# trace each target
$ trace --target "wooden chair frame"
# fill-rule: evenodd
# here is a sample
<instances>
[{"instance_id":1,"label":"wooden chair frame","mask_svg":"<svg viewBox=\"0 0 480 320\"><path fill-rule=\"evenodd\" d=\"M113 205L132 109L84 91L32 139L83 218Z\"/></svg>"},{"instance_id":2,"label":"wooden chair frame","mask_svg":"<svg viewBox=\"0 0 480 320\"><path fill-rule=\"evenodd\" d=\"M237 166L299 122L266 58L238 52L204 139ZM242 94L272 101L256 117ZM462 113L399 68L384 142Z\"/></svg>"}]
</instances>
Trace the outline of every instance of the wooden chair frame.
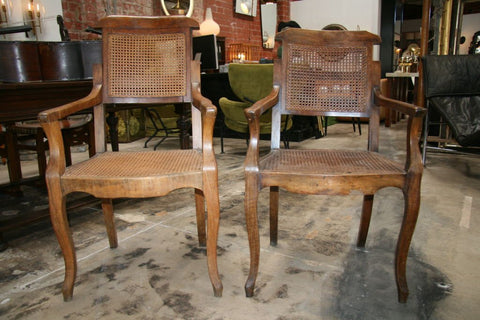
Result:
<instances>
[{"instance_id":1,"label":"wooden chair frame","mask_svg":"<svg viewBox=\"0 0 480 320\"><path fill-rule=\"evenodd\" d=\"M406 103L390 99L381 94L386 91L387 82L383 79L380 87L380 64L372 59L373 45L380 42L379 37L364 31L316 31L297 29L289 29L277 34L277 40L281 40L284 49L282 59L275 61L274 84L272 92L266 97L244 111L250 126L250 141L244 165L245 169L245 211L250 253L250 271L245 287L247 297L252 296L258 271L260 251L257 206L259 191L265 187L270 187L270 245L276 245L277 239L279 200L279 187L291 192L303 194L347 195L354 190L360 191L364 194L361 220L357 243L358 248L365 246L372 210L374 195L377 190L390 186L402 189L405 201L404 215L396 250L395 261L395 271L399 302L406 302L408 295L406 276L406 261L418 214L420 202L420 186L423 169L419 147L419 140L425 109ZM346 150L320 150L280 149L280 118L282 114L365 117L369 117L368 151ZM319 102L329 95L317 90L303 95L290 91L289 84L299 85L293 77L294 72L305 73L305 77L318 81L319 88L323 88L322 77L315 74L314 70L329 70L329 65L318 66L316 61L305 62L331 49L335 51L344 48L358 48L365 53L359 61L367 62L361 79L366 85L366 103L342 110L331 111ZM379 154L379 115L380 105L408 115L408 127L406 143L406 160L404 164L399 164ZM261 115L272 108L272 136L270 153L260 158L259 153L259 119ZM298 105L288 105L288 98L291 94L299 99L310 98L317 92L320 100L302 110ZM301 46L307 46L305 55L293 56L296 49L303 50ZM327 60L344 59L340 56L326 57ZM352 161L357 157L362 157L361 165ZM317 84L305 84L306 89L310 89ZM335 97L334 103L342 102ZM333 76L333 82L340 78Z\"/></svg>"},{"instance_id":2,"label":"wooden chair frame","mask_svg":"<svg viewBox=\"0 0 480 320\"><path fill-rule=\"evenodd\" d=\"M216 296L222 296L222 286L217 267L217 244L219 216L218 173L213 147L213 130L216 114L216 107L200 94L200 63L191 60L191 47L192 29L198 29L198 23L193 19L182 17L144 17L110 16L99 21L103 31L103 69L98 65L94 68L93 87L91 93L86 97L71 103L40 113L38 117L50 143L50 155L46 175L52 224L64 256L65 264L65 278L62 291L65 302L71 299L77 268L75 250L66 212L66 195L72 192L86 192L100 199L111 249L117 247L118 242L115 227L112 202L112 198L142 198L166 195L173 190L187 187L194 188L199 244L207 246L207 262L210 279ZM175 103L192 103L192 127L193 149L185 150L118 152L106 152L105 133L105 103L142 103L146 104ZM183 61L172 60L184 68L178 86L184 86L183 94L174 96L167 92L164 96L141 93L131 97L128 90L120 95L113 95L110 86L123 84L122 78L112 85L110 80L112 76L108 71L113 70L116 66L111 64L111 60L117 53L110 47L111 35L132 36L133 42L145 35L150 42L150 35L155 36L172 33L182 39L176 47L183 47L179 56L185 55ZM69 115L92 107L94 111L95 141L97 154L93 158L66 168L60 121ZM163 83L152 80L154 90L161 89ZM167 72L177 72L177 66L167 65ZM124 82L127 89L131 86L133 80L127 77ZM207 228L205 222L205 201L208 213ZM166 44L168 50L173 45L171 41ZM158 61L154 61L153 66L162 65ZM138 81L142 90L143 81ZM172 83L168 82L166 87L170 88ZM134 46L135 51L142 46ZM117 168L109 173L111 167ZM159 74L163 75L164 71L160 70ZM152 48L157 49L157 43ZM120 72L118 77L124 76Z\"/></svg>"}]
</instances>

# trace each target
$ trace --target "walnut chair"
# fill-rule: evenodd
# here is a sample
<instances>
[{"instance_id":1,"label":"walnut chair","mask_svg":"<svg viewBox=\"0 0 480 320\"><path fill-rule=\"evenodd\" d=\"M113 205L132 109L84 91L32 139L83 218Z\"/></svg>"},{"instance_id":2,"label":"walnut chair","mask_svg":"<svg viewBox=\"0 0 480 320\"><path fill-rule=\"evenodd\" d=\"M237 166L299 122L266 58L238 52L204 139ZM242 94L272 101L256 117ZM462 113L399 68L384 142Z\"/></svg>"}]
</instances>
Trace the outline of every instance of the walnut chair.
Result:
<instances>
[{"instance_id":1,"label":"walnut chair","mask_svg":"<svg viewBox=\"0 0 480 320\"><path fill-rule=\"evenodd\" d=\"M423 167L418 143L425 109L413 105L390 99L381 94L387 89L380 90L380 73L379 62L372 60L373 45L381 43L379 37L365 31L315 31L290 28L277 34L277 39L283 43L283 54L281 60L275 60L274 83L271 94L244 111L250 125L250 142L245 161L245 211L250 253L250 271L245 285L246 295L252 297L258 271L260 250L257 209L257 202L260 189L270 186L270 244L275 246L277 242L279 199L279 187L291 192L303 194L346 195L356 189L364 194L361 220L357 242L358 247L365 247L375 191L388 186L402 188L405 202L404 215L396 251L395 268L399 302L406 302L408 291L406 276L406 260L418 214L420 201L420 185ZM280 149L280 119L283 114L361 117L369 117L368 150L329 150ZM391 108L408 115L408 132L406 144L406 161L402 165L379 154L379 114L380 106ZM259 157L259 120L262 113L272 109L272 131L271 150L267 155ZM382 79L382 86L386 86L386 81Z\"/></svg>"},{"instance_id":2,"label":"walnut chair","mask_svg":"<svg viewBox=\"0 0 480 320\"><path fill-rule=\"evenodd\" d=\"M100 199L111 249L118 246L112 203L112 198L141 198L163 196L176 189L188 187L194 188L199 245L207 245L207 265L215 296L222 296L222 284L218 274L216 245L218 236L219 216L218 174L212 143L216 109L214 105L200 94L200 63L191 60L192 54L191 41L193 29L198 29L198 24L194 19L183 17L144 17L110 16L100 20L99 25L103 31L103 67L97 64L94 69L93 88L88 96L77 101L40 113L38 117L50 143L50 157L46 174L51 220L64 257L65 265L65 277L62 291L65 302L71 299L77 269L75 250L65 208L66 196L72 192L86 192ZM192 138L193 149L181 150L156 151L105 152L105 104L114 104L118 106L165 103L192 103ZM66 167L61 131L60 120L71 114L93 107L94 116L96 155L91 159ZM208 214L206 229L205 222L205 201Z\"/></svg>"}]
</instances>

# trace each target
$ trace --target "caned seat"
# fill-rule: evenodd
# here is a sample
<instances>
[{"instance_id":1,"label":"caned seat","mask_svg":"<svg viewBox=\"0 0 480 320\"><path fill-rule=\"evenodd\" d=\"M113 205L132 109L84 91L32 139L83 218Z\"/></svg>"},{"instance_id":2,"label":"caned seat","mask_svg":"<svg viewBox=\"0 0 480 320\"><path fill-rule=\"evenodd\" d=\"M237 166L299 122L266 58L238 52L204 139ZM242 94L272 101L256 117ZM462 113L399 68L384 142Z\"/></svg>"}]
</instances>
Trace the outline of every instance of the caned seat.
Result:
<instances>
[{"instance_id":1,"label":"caned seat","mask_svg":"<svg viewBox=\"0 0 480 320\"><path fill-rule=\"evenodd\" d=\"M114 198L131 196L143 197L154 196L163 192L159 191L163 188L166 195L176 183L179 189L187 183L189 187L202 188L202 153L197 150L174 150L176 151L138 152L111 152L99 154L88 161L67 168L63 176L62 185L64 190L80 191L87 192L99 198ZM107 186L115 182L119 184L113 190L99 187L103 184ZM91 187L91 182L95 182L95 186Z\"/></svg>"},{"instance_id":2,"label":"caned seat","mask_svg":"<svg viewBox=\"0 0 480 320\"><path fill-rule=\"evenodd\" d=\"M257 205L259 191L265 187L270 187L270 245L276 245L278 238L279 188L302 194L347 195L357 190L364 194L362 213L357 242L358 247L365 246L372 210L375 191L385 187L397 187L403 190L405 201L404 216L395 256L395 271L399 302L406 302L408 295L406 276L406 259L418 214L420 201L420 183L423 169L419 147L419 138L425 109L406 103L386 98L382 93L386 91L386 80L380 80L379 62L372 59L373 45L380 42L380 37L364 31L316 31L291 28L277 34L277 40L282 42L283 51L281 60L275 60L273 87L269 95L244 111L249 123L250 141L245 162L245 212L250 251L250 271L245 285L246 295L252 297L259 268L260 250ZM362 150L280 149L281 117L285 115L333 116L348 117L364 117L369 119L368 148ZM380 106L393 109L409 116L406 146L406 160L403 164L379 154L379 120ZM268 110L272 113L272 132L271 149L268 154L261 156L259 151L260 119Z\"/></svg>"},{"instance_id":3,"label":"caned seat","mask_svg":"<svg viewBox=\"0 0 480 320\"><path fill-rule=\"evenodd\" d=\"M365 151L327 150L285 150L279 149L273 151L267 156L261 159L259 163L259 167L262 172L271 176L280 175L286 173L294 175L333 175L331 176L342 175L351 176L357 179L365 176L376 175L387 175L392 176L405 174L404 168L397 163L377 153L373 153Z\"/></svg>"},{"instance_id":4,"label":"caned seat","mask_svg":"<svg viewBox=\"0 0 480 320\"><path fill-rule=\"evenodd\" d=\"M199 29L196 20L184 17L146 17L108 16L98 23L102 29L103 51L103 64L94 67L92 91L88 96L74 102L40 113L38 117L50 143L50 157L46 174L51 220L65 260L65 277L62 290L65 301L72 298L77 267L74 246L65 207L66 195L72 192L86 192L101 200L110 247L115 248L118 242L115 228L112 198L141 198L161 196L180 188L194 188L199 245L207 247L207 267L215 296L222 296L222 284L218 273L216 247L218 234L219 214L218 172L212 143L216 109L212 102L200 95L200 63L192 60L192 29ZM191 104L193 150L107 152L105 146L105 104L125 106L132 103L131 107L172 104ZM60 131L62 120L70 114L93 107L94 118L96 155L90 159L67 167L63 156L65 152ZM206 219L205 206L209 214Z\"/></svg>"}]
</instances>

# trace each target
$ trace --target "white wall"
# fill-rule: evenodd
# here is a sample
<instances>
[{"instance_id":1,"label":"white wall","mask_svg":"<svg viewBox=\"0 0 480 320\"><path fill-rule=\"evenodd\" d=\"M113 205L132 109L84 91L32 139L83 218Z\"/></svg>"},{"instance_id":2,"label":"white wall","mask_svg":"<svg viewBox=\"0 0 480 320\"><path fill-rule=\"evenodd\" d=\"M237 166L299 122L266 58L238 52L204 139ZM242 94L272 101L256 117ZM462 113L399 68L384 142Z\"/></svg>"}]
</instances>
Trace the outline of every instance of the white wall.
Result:
<instances>
[{"instance_id":1,"label":"white wall","mask_svg":"<svg viewBox=\"0 0 480 320\"><path fill-rule=\"evenodd\" d=\"M61 0L34 0L35 7L38 2L41 8L41 25L42 29L40 33L37 27L37 38L32 36L28 38L25 37L25 33L19 33L6 35L1 37L0 40L30 40L53 41L60 41L59 27L56 21L56 15L63 15ZM23 0L8 0L11 6L9 9L10 17L8 26L18 26L24 24L24 13L27 7L27 1ZM2 26L6 26L4 23Z\"/></svg>"},{"instance_id":2,"label":"white wall","mask_svg":"<svg viewBox=\"0 0 480 320\"><path fill-rule=\"evenodd\" d=\"M478 31L480 31L480 14L469 14L463 16L462 29L461 36L465 36L466 40L464 44L460 46L459 50L459 54L468 54L468 49L472 40L473 34Z\"/></svg>"},{"instance_id":3,"label":"white wall","mask_svg":"<svg viewBox=\"0 0 480 320\"><path fill-rule=\"evenodd\" d=\"M357 30L357 29L369 31L376 34L380 34L380 15L381 13L380 0L304 0L290 3L291 7L291 19L298 22L302 28L308 29L319 30L329 24L340 24L344 26L349 30Z\"/></svg>"},{"instance_id":4,"label":"white wall","mask_svg":"<svg viewBox=\"0 0 480 320\"><path fill-rule=\"evenodd\" d=\"M305 29L320 30L328 24L341 24L349 30L365 30L380 35L380 30L381 4L380 0L304 0L290 3L290 15L291 19L299 23L300 26ZM379 54L379 46L374 47L374 59L378 60Z\"/></svg>"}]
</instances>

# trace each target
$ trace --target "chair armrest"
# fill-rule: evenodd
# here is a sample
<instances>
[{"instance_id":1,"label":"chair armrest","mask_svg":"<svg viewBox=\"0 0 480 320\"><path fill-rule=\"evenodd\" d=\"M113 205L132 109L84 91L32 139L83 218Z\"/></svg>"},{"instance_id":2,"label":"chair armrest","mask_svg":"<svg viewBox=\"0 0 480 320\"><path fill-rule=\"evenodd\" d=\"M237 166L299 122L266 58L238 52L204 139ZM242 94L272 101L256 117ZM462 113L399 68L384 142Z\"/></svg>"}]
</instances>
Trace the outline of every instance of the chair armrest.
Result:
<instances>
[{"instance_id":1,"label":"chair armrest","mask_svg":"<svg viewBox=\"0 0 480 320\"><path fill-rule=\"evenodd\" d=\"M258 172L259 150L258 143L260 139L260 116L267 111L276 105L277 105L279 98L279 94L280 88L275 84L272 90L269 95L253 104L252 106L244 110L245 115L248 121L249 127L250 136L249 145L247 150L247 154L245 159L244 164L246 172L250 171L254 173Z\"/></svg>"},{"instance_id":2,"label":"chair armrest","mask_svg":"<svg viewBox=\"0 0 480 320\"><path fill-rule=\"evenodd\" d=\"M83 110L93 107L102 103L102 87L99 83L98 85L94 85L91 91L88 96L67 104L40 112L38 116L38 120L42 123L47 123L61 120L68 116Z\"/></svg>"},{"instance_id":3,"label":"chair armrest","mask_svg":"<svg viewBox=\"0 0 480 320\"><path fill-rule=\"evenodd\" d=\"M201 132L202 136L202 140L198 141L198 145L202 145L204 164L211 163L215 163L215 158L213 148L213 133L214 127L217 111L217 109L209 99L201 95L200 82L192 82L192 105L199 111L201 115L201 129L192 128L192 132ZM199 126L200 122L194 121L192 113L192 126ZM213 166L205 165L204 167L209 168ZM195 142L194 147L195 149Z\"/></svg>"},{"instance_id":4,"label":"chair armrest","mask_svg":"<svg viewBox=\"0 0 480 320\"><path fill-rule=\"evenodd\" d=\"M244 110L245 115L249 120L252 119L259 118L261 114L265 113L268 110L277 104L279 99L279 86L275 85L269 95L256 102L250 107Z\"/></svg>"},{"instance_id":5,"label":"chair armrest","mask_svg":"<svg viewBox=\"0 0 480 320\"><path fill-rule=\"evenodd\" d=\"M253 105L253 103L240 101L234 100L229 99L225 97L221 97L219 100L219 105L223 112L223 110L225 110L229 109L234 108L240 109L242 114L242 118L244 118L243 110Z\"/></svg>"},{"instance_id":6,"label":"chair armrest","mask_svg":"<svg viewBox=\"0 0 480 320\"><path fill-rule=\"evenodd\" d=\"M420 178L423 170L422 159L419 146L421 131L422 133L423 119L426 113L427 109L408 103L389 98L388 98L382 94L380 88L376 87L374 90L374 94L375 104L394 109L409 116L408 119L406 143L406 155L405 170L409 172L409 178L411 179ZM385 92L386 81L382 80L381 84Z\"/></svg>"},{"instance_id":7,"label":"chair armrest","mask_svg":"<svg viewBox=\"0 0 480 320\"><path fill-rule=\"evenodd\" d=\"M70 103L43 111L38 115L38 119L48 139L50 152L50 157L47 168L46 177L49 179L58 179L60 175L64 173L66 165L65 160L65 152L61 130L65 125L62 120L68 116L78 112L102 104L102 86L101 82L102 76L102 70L100 65L94 65L94 74L93 87L88 96Z\"/></svg>"},{"instance_id":8,"label":"chair armrest","mask_svg":"<svg viewBox=\"0 0 480 320\"><path fill-rule=\"evenodd\" d=\"M241 129L240 128L244 128L243 132L248 132L248 127L247 120L244 113L244 110L252 105L252 103L230 100L223 97L219 99L219 106L223 113L224 117L224 122L233 123L240 126L240 127L236 129L234 128L230 128L236 131Z\"/></svg>"},{"instance_id":9,"label":"chair armrest","mask_svg":"<svg viewBox=\"0 0 480 320\"><path fill-rule=\"evenodd\" d=\"M253 102L249 102L241 101L240 99L236 100L226 97L221 97L219 100L219 105L221 100L228 104L230 103L235 104L241 103L246 105L250 106L254 103Z\"/></svg>"},{"instance_id":10,"label":"chair armrest","mask_svg":"<svg viewBox=\"0 0 480 320\"><path fill-rule=\"evenodd\" d=\"M212 116L215 117L216 115L217 110L215 106L211 101L211 100L207 98L202 95L200 89L200 85L198 82L194 82L193 84L192 82L192 98L194 107L196 108L203 113L204 113L208 116Z\"/></svg>"},{"instance_id":11,"label":"chair armrest","mask_svg":"<svg viewBox=\"0 0 480 320\"><path fill-rule=\"evenodd\" d=\"M244 116L243 114L243 110L253 105L253 103L246 102L233 100L223 97L219 99L219 105L222 110L226 109L227 108L238 108L242 110L242 116Z\"/></svg>"},{"instance_id":12,"label":"chair armrest","mask_svg":"<svg viewBox=\"0 0 480 320\"><path fill-rule=\"evenodd\" d=\"M375 104L381 106L391 108L396 110L407 115L417 117L422 117L426 114L426 109L412 104L393 99L387 97L383 95L379 87L374 87L374 94Z\"/></svg>"}]
</instances>

